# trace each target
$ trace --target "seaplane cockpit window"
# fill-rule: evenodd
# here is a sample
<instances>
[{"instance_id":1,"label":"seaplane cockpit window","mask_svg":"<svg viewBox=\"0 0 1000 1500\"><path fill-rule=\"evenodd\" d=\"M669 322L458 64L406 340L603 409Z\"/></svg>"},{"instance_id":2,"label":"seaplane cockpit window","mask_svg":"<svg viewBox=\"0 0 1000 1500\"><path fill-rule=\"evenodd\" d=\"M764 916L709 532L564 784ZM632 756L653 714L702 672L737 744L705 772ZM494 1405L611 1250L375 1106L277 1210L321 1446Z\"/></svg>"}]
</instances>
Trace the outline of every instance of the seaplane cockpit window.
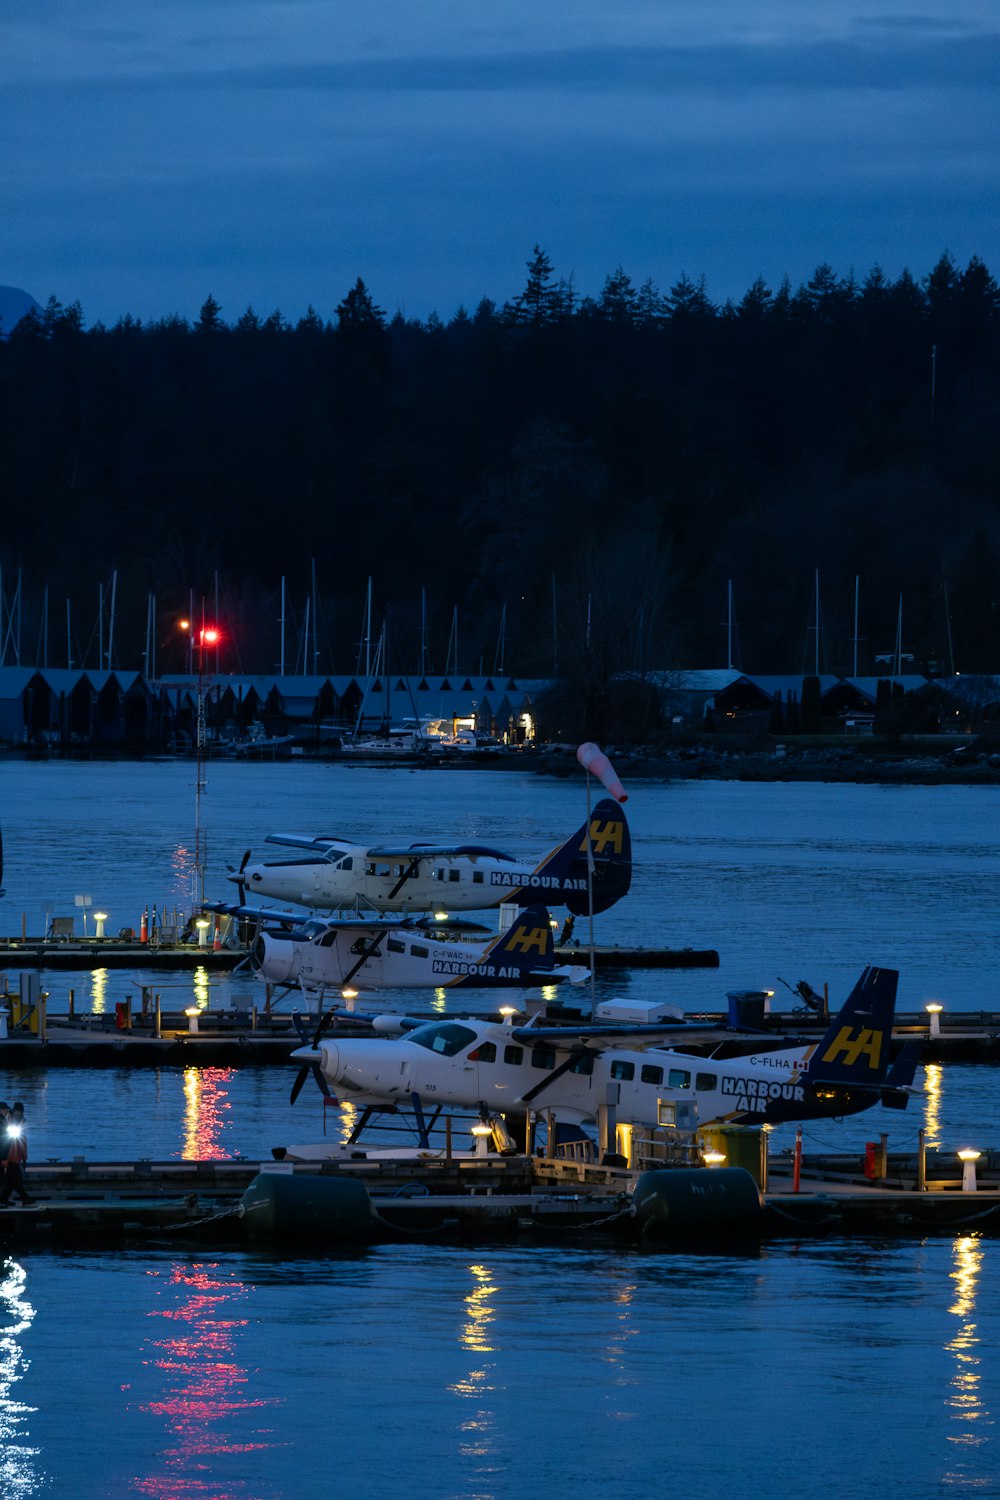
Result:
<instances>
[{"instance_id":1,"label":"seaplane cockpit window","mask_svg":"<svg viewBox=\"0 0 1000 1500\"><path fill-rule=\"evenodd\" d=\"M410 951L411 955L420 958L427 958L430 952L426 946L415 944L411 944Z\"/></svg>"},{"instance_id":2,"label":"seaplane cockpit window","mask_svg":"<svg viewBox=\"0 0 1000 1500\"><path fill-rule=\"evenodd\" d=\"M640 1082L648 1084L661 1085L663 1081L663 1067L648 1065L641 1066L640 1077Z\"/></svg>"},{"instance_id":3,"label":"seaplane cockpit window","mask_svg":"<svg viewBox=\"0 0 1000 1500\"><path fill-rule=\"evenodd\" d=\"M593 1072L595 1059L594 1054L588 1052L587 1054L581 1057L575 1062L570 1070L571 1073L579 1075L590 1076Z\"/></svg>"},{"instance_id":4,"label":"seaplane cockpit window","mask_svg":"<svg viewBox=\"0 0 1000 1500\"><path fill-rule=\"evenodd\" d=\"M610 1070L610 1075L612 1079L624 1081L629 1081L634 1078L635 1068L634 1063L617 1060L612 1062Z\"/></svg>"},{"instance_id":5,"label":"seaplane cockpit window","mask_svg":"<svg viewBox=\"0 0 1000 1500\"><path fill-rule=\"evenodd\" d=\"M359 956L367 952L365 938L359 937L351 944L350 951L353 954Z\"/></svg>"},{"instance_id":6,"label":"seaplane cockpit window","mask_svg":"<svg viewBox=\"0 0 1000 1500\"><path fill-rule=\"evenodd\" d=\"M697 1090L713 1090L717 1088L717 1075L713 1073L696 1073L695 1086Z\"/></svg>"},{"instance_id":7,"label":"seaplane cockpit window","mask_svg":"<svg viewBox=\"0 0 1000 1500\"><path fill-rule=\"evenodd\" d=\"M445 879L445 871L443 867L439 867L434 869L432 873L435 880L443 882Z\"/></svg>"},{"instance_id":8,"label":"seaplane cockpit window","mask_svg":"<svg viewBox=\"0 0 1000 1500\"><path fill-rule=\"evenodd\" d=\"M690 1088L691 1084L691 1075L689 1071L680 1069L670 1069L667 1076L667 1080L669 1088Z\"/></svg>"},{"instance_id":9,"label":"seaplane cockpit window","mask_svg":"<svg viewBox=\"0 0 1000 1500\"><path fill-rule=\"evenodd\" d=\"M336 942L338 934L336 929L330 929L322 934L319 941L319 946L326 948L332 947Z\"/></svg>"},{"instance_id":10,"label":"seaplane cockpit window","mask_svg":"<svg viewBox=\"0 0 1000 1500\"><path fill-rule=\"evenodd\" d=\"M402 954L406 952L405 944L397 939L389 938L387 941L387 948L389 952Z\"/></svg>"},{"instance_id":11,"label":"seaplane cockpit window","mask_svg":"<svg viewBox=\"0 0 1000 1500\"><path fill-rule=\"evenodd\" d=\"M533 1068L549 1070L554 1069L556 1062L555 1049L542 1046L532 1048L530 1061Z\"/></svg>"},{"instance_id":12,"label":"seaplane cockpit window","mask_svg":"<svg viewBox=\"0 0 1000 1500\"><path fill-rule=\"evenodd\" d=\"M496 1062L496 1045L491 1042L484 1042L467 1055L469 1060L487 1064Z\"/></svg>"},{"instance_id":13,"label":"seaplane cockpit window","mask_svg":"<svg viewBox=\"0 0 1000 1500\"><path fill-rule=\"evenodd\" d=\"M347 856L342 859L337 861L334 868L345 871L351 871L353 868L353 860L351 856Z\"/></svg>"},{"instance_id":14,"label":"seaplane cockpit window","mask_svg":"<svg viewBox=\"0 0 1000 1500\"><path fill-rule=\"evenodd\" d=\"M480 870L474 870L472 874L472 882L478 884L482 884L484 880L484 873Z\"/></svg>"},{"instance_id":15,"label":"seaplane cockpit window","mask_svg":"<svg viewBox=\"0 0 1000 1500\"><path fill-rule=\"evenodd\" d=\"M456 1023L442 1023L432 1022L409 1033L407 1040L443 1056L454 1056L463 1049L476 1041L476 1033L469 1028Z\"/></svg>"},{"instance_id":16,"label":"seaplane cockpit window","mask_svg":"<svg viewBox=\"0 0 1000 1500\"><path fill-rule=\"evenodd\" d=\"M523 1049L519 1046L507 1044L504 1049L504 1055L503 1060L506 1065L519 1066L523 1063Z\"/></svg>"}]
</instances>

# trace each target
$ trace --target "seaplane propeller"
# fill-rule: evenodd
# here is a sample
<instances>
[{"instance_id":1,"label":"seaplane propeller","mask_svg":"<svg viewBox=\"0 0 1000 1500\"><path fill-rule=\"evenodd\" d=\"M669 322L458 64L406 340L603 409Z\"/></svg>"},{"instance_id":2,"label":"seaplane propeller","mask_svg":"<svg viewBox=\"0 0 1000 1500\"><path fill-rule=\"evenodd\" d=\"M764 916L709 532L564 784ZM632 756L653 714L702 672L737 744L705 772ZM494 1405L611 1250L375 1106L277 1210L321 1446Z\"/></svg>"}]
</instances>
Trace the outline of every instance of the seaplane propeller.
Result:
<instances>
[{"instance_id":1,"label":"seaplane propeller","mask_svg":"<svg viewBox=\"0 0 1000 1500\"><path fill-rule=\"evenodd\" d=\"M238 877L236 882L240 895L240 904L245 906L246 900L246 884L245 879L241 879L244 871L251 857L252 849L247 849L237 870L231 865L227 865L228 871Z\"/></svg>"},{"instance_id":2,"label":"seaplane propeller","mask_svg":"<svg viewBox=\"0 0 1000 1500\"><path fill-rule=\"evenodd\" d=\"M295 1103L310 1073L313 1075L326 1101L336 1104L338 1102L332 1094L321 1068L317 1062L310 1062L303 1065L298 1072L292 1086L290 1096L290 1105ZM301 1042L305 1045L309 1040L305 1025L299 1012L292 1012L292 1022Z\"/></svg>"}]
</instances>

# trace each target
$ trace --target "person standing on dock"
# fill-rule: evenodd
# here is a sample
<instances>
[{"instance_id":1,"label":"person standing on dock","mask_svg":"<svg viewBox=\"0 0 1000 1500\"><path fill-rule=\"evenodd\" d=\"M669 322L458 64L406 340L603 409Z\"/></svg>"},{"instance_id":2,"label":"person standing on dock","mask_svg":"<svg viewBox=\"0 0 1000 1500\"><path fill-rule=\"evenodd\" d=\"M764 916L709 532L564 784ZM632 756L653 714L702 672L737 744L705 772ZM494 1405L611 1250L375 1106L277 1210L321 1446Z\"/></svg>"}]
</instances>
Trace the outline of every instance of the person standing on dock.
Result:
<instances>
[{"instance_id":1,"label":"person standing on dock","mask_svg":"<svg viewBox=\"0 0 1000 1500\"><path fill-rule=\"evenodd\" d=\"M34 1201L28 1197L25 1190L23 1167L28 1158L26 1131L23 1105L17 1101L11 1108L6 1119L1 1123L0 1151L4 1165L3 1184L0 1190L0 1207L5 1207L9 1204L12 1194L17 1193L23 1206Z\"/></svg>"}]
</instances>

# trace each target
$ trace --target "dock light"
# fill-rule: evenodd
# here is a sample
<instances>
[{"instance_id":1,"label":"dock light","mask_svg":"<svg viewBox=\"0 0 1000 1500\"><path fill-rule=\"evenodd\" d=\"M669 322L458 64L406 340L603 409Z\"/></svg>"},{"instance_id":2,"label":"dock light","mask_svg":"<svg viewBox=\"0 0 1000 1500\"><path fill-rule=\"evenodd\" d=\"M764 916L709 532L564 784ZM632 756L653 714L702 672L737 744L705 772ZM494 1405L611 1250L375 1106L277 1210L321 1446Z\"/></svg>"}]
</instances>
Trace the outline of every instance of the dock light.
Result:
<instances>
[{"instance_id":1,"label":"dock light","mask_svg":"<svg viewBox=\"0 0 1000 1500\"><path fill-rule=\"evenodd\" d=\"M200 1014L200 1008L197 1006L192 1006L185 1009L185 1013L188 1018L189 1033L193 1034L197 1034L199 1030L199 1025L198 1018Z\"/></svg>"},{"instance_id":2,"label":"dock light","mask_svg":"<svg viewBox=\"0 0 1000 1500\"><path fill-rule=\"evenodd\" d=\"M476 1139L475 1153L477 1157L485 1157L488 1153L488 1141L492 1134L492 1128L485 1124L478 1124L471 1127L471 1133Z\"/></svg>"},{"instance_id":3,"label":"dock light","mask_svg":"<svg viewBox=\"0 0 1000 1500\"><path fill-rule=\"evenodd\" d=\"M724 1153L716 1150L710 1150L703 1153L703 1159L705 1166L711 1168L720 1166L726 1161L726 1157Z\"/></svg>"},{"instance_id":4,"label":"dock light","mask_svg":"<svg viewBox=\"0 0 1000 1500\"><path fill-rule=\"evenodd\" d=\"M939 1003L928 1003L925 1008L929 1016L929 1038L939 1038L941 1034L940 1029L940 1014L944 1007Z\"/></svg>"},{"instance_id":5,"label":"dock light","mask_svg":"<svg viewBox=\"0 0 1000 1500\"><path fill-rule=\"evenodd\" d=\"M962 1191L967 1192L977 1192L976 1163L980 1157L981 1151L971 1148L966 1148L958 1151L957 1155L963 1163L963 1174Z\"/></svg>"},{"instance_id":6,"label":"dock light","mask_svg":"<svg viewBox=\"0 0 1000 1500\"><path fill-rule=\"evenodd\" d=\"M8 1122L6 1129L9 1136L15 1139L20 1137L23 1133L23 1127L18 1123Z\"/></svg>"},{"instance_id":7,"label":"dock light","mask_svg":"<svg viewBox=\"0 0 1000 1500\"><path fill-rule=\"evenodd\" d=\"M358 996L358 990L349 987L343 989L341 992L342 997L346 1003L348 1011L353 1013L354 1009L354 1003Z\"/></svg>"},{"instance_id":8,"label":"dock light","mask_svg":"<svg viewBox=\"0 0 1000 1500\"><path fill-rule=\"evenodd\" d=\"M439 911L434 913L435 920L442 922L448 920L449 913L443 911Z\"/></svg>"},{"instance_id":9,"label":"dock light","mask_svg":"<svg viewBox=\"0 0 1000 1500\"><path fill-rule=\"evenodd\" d=\"M198 947L207 947L207 936L209 928L211 924L207 917L201 917L196 920L194 925L198 931Z\"/></svg>"},{"instance_id":10,"label":"dock light","mask_svg":"<svg viewBox=\"0 0 1000 1500\"><path fill-rule=\"evenodd\" d=\"M514 1017L518 1014L514 1006L507 1005L499 1007L499 1013L506 1025L512 1025Z\"/></svg>"},{"instance_id":11,"label":"dock light","mask_svg":"<svg viewBox=\"0 0 1000 1500\"><path fill-rule=\"evenodd\" d=\"M104 928L104 924L108 918L108 914L102 911L92 913L96 926L95 935L97 939L103 939L105 935Z\"/></svg>"}]
</instances>

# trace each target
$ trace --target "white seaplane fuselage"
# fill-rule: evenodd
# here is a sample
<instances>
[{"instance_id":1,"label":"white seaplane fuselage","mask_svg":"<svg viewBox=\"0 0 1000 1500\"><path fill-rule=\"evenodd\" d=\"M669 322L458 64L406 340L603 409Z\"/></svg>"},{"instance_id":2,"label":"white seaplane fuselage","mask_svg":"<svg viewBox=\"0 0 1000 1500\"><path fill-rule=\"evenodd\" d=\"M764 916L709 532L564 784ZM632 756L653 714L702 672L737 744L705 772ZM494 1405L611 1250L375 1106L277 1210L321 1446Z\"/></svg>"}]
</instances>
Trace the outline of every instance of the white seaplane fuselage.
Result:
<instances>
[{"instance_id":1,"label":"white seaplane fuselage","mask_svg":"<svg viewBox=\"0 0 1000 1500\"><path fill-rule=\"evenodd\" d=\"M674 1125L680 1102L694 1103L699 1125L715 1121L758 1124L853 1112L874 1103L877 1096L843 1087L819 1090L803 1078L817 1044L802 1044L720 1061L662 1047L601 1044L601 1050L578 1047L573 1061L560 1072L573 1053L573 1041L530 1040L530 1030L465 1019L430 1022L397 1039L370 1038L321 1041L317 1049L302 1048L293 1055L300 1061L318 1063L334 1095L362 1105L405 1104L415 1093L423 1103L472 1108L483 1106L491 1113L551 1110L560 1120L581 1124L596 1121L601 1107L613 1107L618 1123Z\"/></svg>"},{"instance_id":2,"label":"white seaplane fuselage","mask_svg":"<svg viewBox=\"0 0 1000 1500\"><path fill-rule=\"evenodd\" d=\"M585 897L587 888L586 878L569 879L537 873L534 865L509 858L498 851L459 855L374 857L364 845L334 845L321 854L271 860L248 865L235 879L244 885L248 895L297 904L316 910L345 910L360 906L377 911L482 910L516 898L557 902L566 889Z\"/></svg>"},{"instance_id":3,"label":"white seaplane fuselage","mask_svg":"<svg viewBox=\"0 0 1000 1500\"><path fill-rule=\"evenodd\" d=\"M589 972L582 966L555 966L545 961L540 950L549 934L539 927L534 949L538 956L538 967L529 967L531 946L519 957L492 950L501 946L496 939L487 944L438 938L408 927L387 928L329 925L306 938L263 931L255 941L251 960L260 978L277 984L293 984L307 990L333 989L347 982L366 988L444 988L457 986L527 986L553 984L563 981L579 984Z\"/></svg>"}]
</instances>

